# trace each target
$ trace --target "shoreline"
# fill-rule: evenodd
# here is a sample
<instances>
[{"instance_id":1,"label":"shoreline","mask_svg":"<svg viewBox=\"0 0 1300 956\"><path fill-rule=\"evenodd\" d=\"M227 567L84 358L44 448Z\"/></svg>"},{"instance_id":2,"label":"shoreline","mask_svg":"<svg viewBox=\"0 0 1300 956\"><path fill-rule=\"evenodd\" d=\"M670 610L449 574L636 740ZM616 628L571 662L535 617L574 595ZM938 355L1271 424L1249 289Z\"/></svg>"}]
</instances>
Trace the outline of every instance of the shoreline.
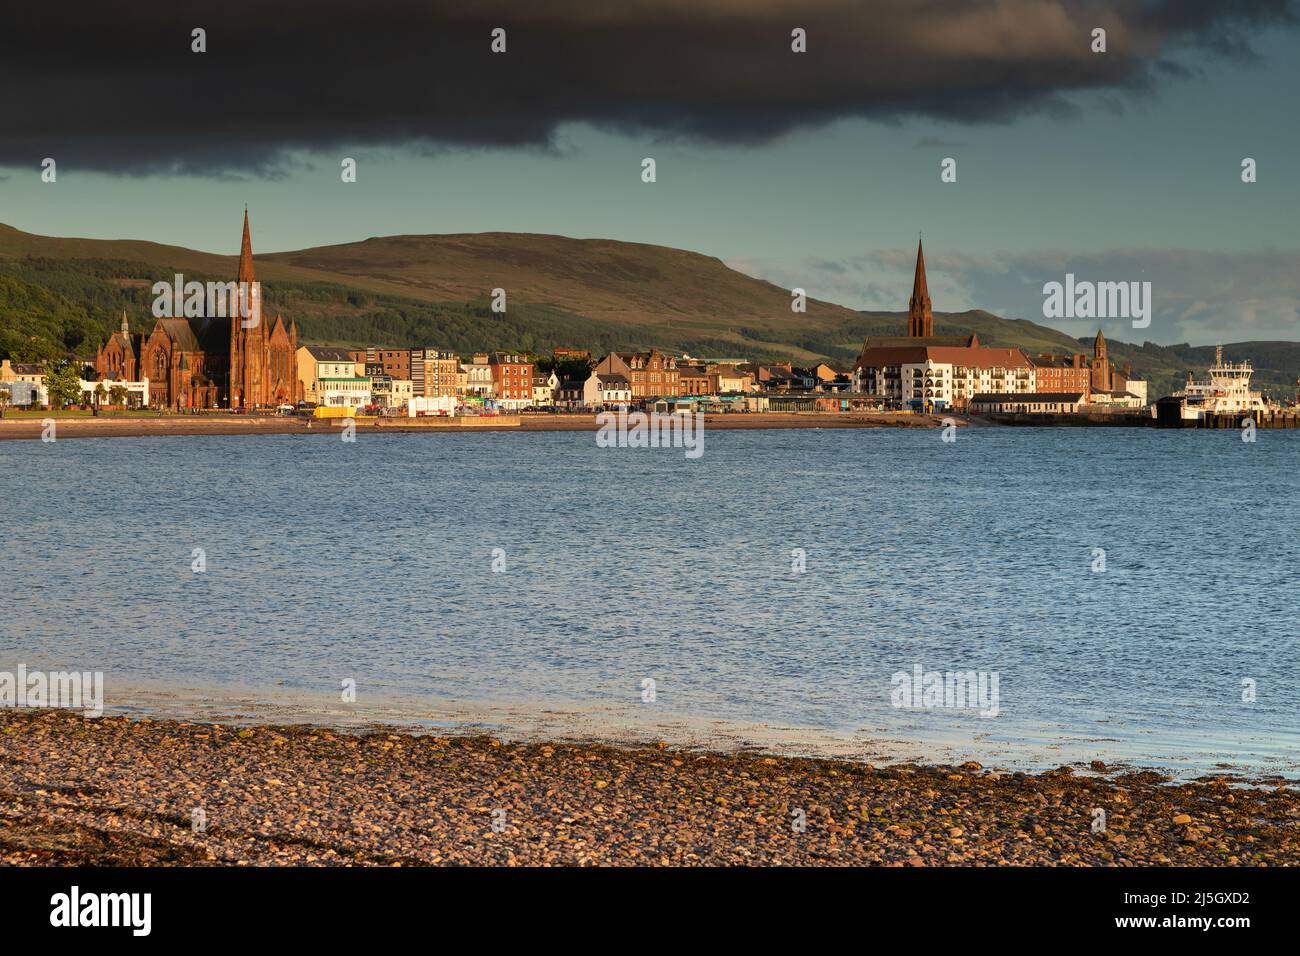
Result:
<instances>
[{"instance_id":1,"label":"shoreline","mask_svg":"<svg viewBox=\"0 0 1300 956\"><path fill-rule=\"evenodd\" d=\"M0 863L23 865L913 865L1292 865L1300 863L1300 793L1284 785L1237 786L1230 776L1175 783L1163 774L1095 763L1083 774L1066 767L1034 775L978 765L876 765L842 760L594 743L505 741L493 737L405 733L384 726L354 733L316 726L264 724L251 726L6 709L0 712ZM204 812L206 829L195 832L191 812ZM1106 830L1093 832L1099 809L1105 812Z\"/></svg>"},{"instance_id":2,"label":"shoreline","mask_svg":"<svg viewBox=\"0 0 1300 956\"><path fill-rule=\"evenodd\" d=\"M522 414L510 416L485 417L450 420L444 418L394 419L309 419L292 417L198 416L184 415L149 417L109 416L52 416L56 423L56 438L158 437L224 435L317 435L338 432L340 421L354 421L357 433L463 434L477 432L522 432L597 431L596 414ZM943 416L905 413L758 413L706 414L705 426L712 429L886 428L934 428L942 425ZM40 440L43 428L42 418L0 418L0 440ZM957 424L963 427L968 423L958 418Z\"/></svg>"}]
</instances>

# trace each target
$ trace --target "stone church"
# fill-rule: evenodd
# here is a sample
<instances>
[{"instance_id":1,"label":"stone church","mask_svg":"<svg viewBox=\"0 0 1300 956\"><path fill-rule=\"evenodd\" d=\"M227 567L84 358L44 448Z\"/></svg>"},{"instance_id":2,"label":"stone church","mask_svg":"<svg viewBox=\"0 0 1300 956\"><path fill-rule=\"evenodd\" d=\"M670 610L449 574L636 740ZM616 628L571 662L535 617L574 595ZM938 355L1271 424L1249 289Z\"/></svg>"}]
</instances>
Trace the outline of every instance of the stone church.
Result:
<instances>
[{"instance_id":1,"label":"stone church","mask_svg":"<svg viewBox=\"0 0 1300 956\"><path fill-rule=\"evenodd\" d=\"M272 323L263 320L260 292L255 280L248 215L246 209L237 281L254 292L247 303L236 300L229 316L207 316L199 318L160 318L148 333L132 333L125 312L120 331L113 334L97 355L95 366L100 379L149 380L150 404L175 410L213 408L239 409L293 403L302 399L302 385L297 378L296 353L298 346L296 323L285 324L279 314Z\"/></svg>"}]
</instances>

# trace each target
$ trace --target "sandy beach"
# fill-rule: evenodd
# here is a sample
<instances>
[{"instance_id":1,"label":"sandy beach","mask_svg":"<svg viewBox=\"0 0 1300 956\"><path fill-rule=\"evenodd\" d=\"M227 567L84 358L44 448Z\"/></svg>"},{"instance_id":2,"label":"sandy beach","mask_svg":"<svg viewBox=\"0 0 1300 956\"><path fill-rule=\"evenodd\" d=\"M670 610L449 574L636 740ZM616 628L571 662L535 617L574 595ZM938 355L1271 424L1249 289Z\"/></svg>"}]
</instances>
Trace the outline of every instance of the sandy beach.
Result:
<instances>
[{"instance_id":1,"label":"sandy beach","mask_svg":"<svg viewBox=\"0 0 1300 956\"><path fill-rule=\"evenodd\" d=\"M314 434L339 429L342 419L322 420L291 417L195 416L186 415L147 417L112 416L59 418L56 414L56 438L221 435ZM488 417L453 420L433 418L413 419L355 419L356 432L416 432L428 434L456 434L474 431L594 431L598 427L595 415L528 414L515 416ZM740 413L705 415L706 428L726 429L936 427L942 424L942 416L884 412L876 413ZM41 439L43 426L41 418L0 418L0 439Z\"/></svg>"},{"instance_id":2,"label":"sandy beach","mask_svg":"<svg viewBox=\"0 0 1300 956\"><path fill-rule=\"evenodd\" d=\"M980 865L1293 865L1300 862L1300 797L1278 781L1239 787L1228 777L1174 784L1158 773L1092 765L1028 775L977 765L876 767L856 762L641 747L502 741L490 737L414 735L382 728L361 734L303 726L236 726L117 717L89 718L64 711L0 711L0 861L7 864L198 865ZM202 810L203 829L194 827L194 810Z\"/></svg>"}]
</instances>

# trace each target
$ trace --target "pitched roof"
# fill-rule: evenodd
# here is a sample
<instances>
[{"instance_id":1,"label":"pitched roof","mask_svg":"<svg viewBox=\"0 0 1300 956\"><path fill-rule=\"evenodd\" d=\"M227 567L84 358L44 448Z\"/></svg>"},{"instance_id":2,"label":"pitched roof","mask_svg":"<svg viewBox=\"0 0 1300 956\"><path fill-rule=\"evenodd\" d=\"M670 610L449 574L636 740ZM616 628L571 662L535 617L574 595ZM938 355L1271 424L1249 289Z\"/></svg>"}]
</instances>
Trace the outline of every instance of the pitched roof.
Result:
<instances>
[{"instance_id":1,"label":"pitched roof","mask_svg":"<svg viewBox=\"0 0 1300 956\"><path fill-rule=\"evenodd\" d=\"M908 346L866 347L859 357L858 366L875 368L906 364L921 364L928 360L933 362L971 368L1020 367L1030 367L1030 361L1019 348L1004 348L912 345Z\"/></svg>"},{"instance_id":2,"label":"pitched roof","mask_svg":"<svg viewBox=\"0 0 1300 956\"><path fill-rule=\"evenodd\" d=\"M337 362L352 362L351 351L340 348L310 345L306 347L310 355L318 361Z\"/></svg>"},{"instance_id":3,"label":"pitched roof","mask_svg":"<svg viewBox=\"0 0 1300 956\"><path fill-rule=\"evenodd\" d=\"M969 335L932 336L868 336L864 341L863 349L878 347L932 346L969 347L980 347L977 335L973 333Z\"/></svg>"},{"instance_id":4,"label":"pitched roof","mask_svg":"<svg viewBox=\"0 0 1300 956\"><path fill-rule=\"evenodd\" d=\"M190 322L182 318L163 318L158 320L158 326L162 328L175 344L178 350L184 352L196 352L203 351L198 338Z\"/></svg>"},{"instance_id":5,"label":"pitched roof","mask_svg":"<svg viewBox=\"0 0 1300 956\"><path fill-rule=\"evenodd\" d=\"M1058 368L1075 370L1073 354L1066 356L1044 353L1030 359L1033 365L1042 368ZM1086 372L1088 366L1081 364L1077 370Z\"/></svg>"}]
</instances>

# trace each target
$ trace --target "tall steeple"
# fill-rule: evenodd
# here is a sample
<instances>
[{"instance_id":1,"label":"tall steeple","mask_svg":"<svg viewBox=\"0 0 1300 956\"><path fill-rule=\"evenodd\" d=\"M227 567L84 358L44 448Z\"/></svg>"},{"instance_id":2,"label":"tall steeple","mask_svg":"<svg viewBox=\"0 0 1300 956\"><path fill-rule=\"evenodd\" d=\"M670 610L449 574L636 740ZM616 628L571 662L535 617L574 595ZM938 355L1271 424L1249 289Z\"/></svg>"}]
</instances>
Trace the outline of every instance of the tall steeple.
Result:
<instances>
[{"instance_id":1,"label":"tall steeple","mask_svg":"<svg viewBox=\"0 0 1300 956\"><path fill-rule=\"evenodd\" d=\"M913 290L909 303L908 322L908 337L927 337L933 335L933 319L927 285L922 245L920 238L918 238L918 248Z\"/></svg>"},{"instance_id":2,"label":"tall steeple","mask_svg":"<svg viewBox=\"0 0 1300 956\"><path fill-rule=\"evenodd\" d=\"M120 330L123 335L127 337L128 341L130 335L129 324L126 310L123 309L121 326Z\"/></svg>"},{"instance_id":3,"label":"tall steeple","mask_svg":"<svg viewBox=\"0 0 1300 956\"><path fill-rule=\"evenodd\" d=\"M1094 344L1094 353L1091 378L1091 387L1093 391L1111 392L1114 384L1111 366L1108 356L1108 347L1101 329L1099 329Z\"/></svg>"},{"instance_id":4,"label":"tall steeple","mask_svg":"<svg viewBox=\"0 0 1300 956\"><path fill-rule=\"evenodd\" d=\"M246 205L243 227L243 232L241 250L237 281L251 283L255 280L252 255L248 210Z\"/></svg>"}]
</instances>

